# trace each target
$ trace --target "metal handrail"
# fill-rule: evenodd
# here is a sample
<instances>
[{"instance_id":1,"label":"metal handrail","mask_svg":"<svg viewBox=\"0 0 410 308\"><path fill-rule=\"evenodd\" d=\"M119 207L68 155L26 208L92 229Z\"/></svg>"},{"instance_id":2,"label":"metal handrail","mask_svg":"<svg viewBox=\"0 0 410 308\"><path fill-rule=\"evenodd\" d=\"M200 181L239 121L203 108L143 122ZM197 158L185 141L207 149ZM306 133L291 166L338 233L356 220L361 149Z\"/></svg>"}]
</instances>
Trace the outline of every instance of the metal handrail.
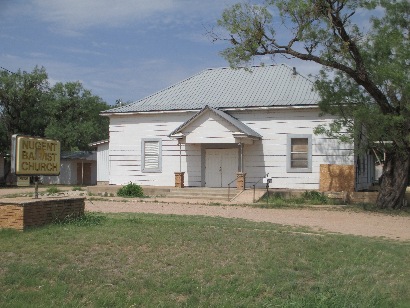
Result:
<instances>
[{"instance_id":1,"label":"metal handrail","mask_svg":"<svg viewBox=\"0 0 410 308\"><path fill-rule=\"evenodd\" d=\"M254 204L256 200L255 199L255 195L256 191L255 193L256 187L255 189L256 185L265 177L261 177L259 180L251 185L253 188L253 202Z\"/></svg>"},{"instance_id":2,"label":"metal handrail","mask_svg":"<svg viewBox=\"0 0 410 308\"><path fill-rule=\"evenodd\" d=\"M238 180L239 176L238 174L237 177L229 183L228 184L228 201L230 201L230 185L234 182Z\"/></svg>"}]
</instances>

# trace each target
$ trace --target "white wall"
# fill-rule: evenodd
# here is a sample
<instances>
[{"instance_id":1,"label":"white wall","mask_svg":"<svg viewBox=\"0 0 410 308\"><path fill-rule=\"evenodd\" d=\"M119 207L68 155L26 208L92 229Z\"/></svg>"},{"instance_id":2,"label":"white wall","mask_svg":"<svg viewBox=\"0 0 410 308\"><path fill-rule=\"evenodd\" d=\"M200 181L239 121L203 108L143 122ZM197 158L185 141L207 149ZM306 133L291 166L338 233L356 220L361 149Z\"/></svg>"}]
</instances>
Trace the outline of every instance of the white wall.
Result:
<instances>
[{"instance_id":1,"label":"white wall","mask_svg":"<svg viewBox=\"0 0 410 308\"><path fill-rule=\"evenodd\" d=\"M209 143L235 143L235 139L231 133L237 131L235 127L227 121L221 118L217 115L210 111L207 112L191 123L182 132L186 137L186 143L202 143L200 144Z\"/></svg>"},{"instance_id":2,"label":"white wall","mask_svg":"<svg viewBox=\"0 0 410 308\"><path fill-rule=\"evenodd\" d=\"M247 174L246 181L248 186L256 182L267 173L274 178L270 187L275 188L306 189L318 189L320 177L320 164L353 164L353 144L342 144L338 141L322 135L314 135L313 131L318 125L332 122L330 118L319 117L319 111L316 109L283 109L279 110L273 110L257 111L251 113L237 112L231 114L263 136L262 141L257 141L252 145L244 145L244 170ZM312 134L312 172L306 173L288 173L286 169L287 159L287 134ZM260 187L265 186L259 183Z\"/></svg>"},{"instance_id":3,"label":"white wall","mask_svg":"<svg viewBox=\"0 0 410 308\"><path fill-rule=\"evenodd\" d=\"M174 172L179 171L179 147L177 141L169 138L168 135L179 126L194 115L196 113L162 113L157 115L151 114L142 115L114 116L110 117L110 144L109 148L110 170L110 184L122 185L131 182L141 185L168 186L174 186ZM162 141L162 173L145 173L141 172L141 140L144 138L160 138ZM195 157L200 158L200 152L198 147L187 146L187 151L190 162ZM186 171L187 161L187 155L184 151L182 171ZM191 182L187 181L185 185L194 186ZM192 172L198 172L194 166ZM200 171L200 160L199 158L198 165ZM182 146L184 150L186 146Z\"/></svg>"},{"instance_id":4,"label":"white wall","mask_svg":"<svg viewBox=\"0 0 410 308\"><path fill-rule=\"evenodd\" d=\"M58 176L43 176L41 180L43 184L68 185L75 185L77 180L76 175L77 171L76 168L76 162L72 160L61 160L60 169L60 175Z\"/></svg>"},{"instance_id":5,"label":"white wall","mask_svg":"<svg viewBox=\"0 0 410 308\"><path fill-rule=\"evenodd\" d=\"M103 143L105 144L98 145L97 148L97 182L108 182L109 180L109 143Z\"/></svg>"},{"instance_id":6,"label":"white wall","mask_svg":"<svg viewBox=\"0 0 410 308\"><path fill-rule=\"evenodd\" d=\"M321 118L317 109L283 109L279 110L264 110L247 112L241 111L229 113L263 136L262 140L256 141L251 145L244 145L244 167L243 171L247 173L246 181L248 187L267 173L274 178L271 188L314 189L319 189L319 164L354 164L353 151L351 145L341 145L338 141L330 139L325 136L315 136L312 131L317 125L328 123L330 119ZM131 181L141 185L174 186L174 172L179 171L180 158L178 142L169 138L169 134L188 119L192 117L194 113L187 114L181 113L163 113L156 115L150 114L140 115L110 116L110 147L109 151L110 167L110 184L125 184ZM312 173L287 173L286 168L287 134L312 134ZM202 186L204 175L200 164L204 162L202 147L201 143L182 145L182 171L186 171L185 180L185 186ZM141 173L141 138L162 138L162 173ZM221 132L221 126L200 127L202 119L189 128L192 132L192 127L197 126L207 134L207 148L211 139L210 132ZM192 134L191 142L200 142L199 129ZM219 136L215 136L215 142L219 143ZM214 131L212 127L220 127Z\"/></svg>"},{"instance_id":7,"label":"white wall","mask_svg":"<svg viewBox=\"0 0 410 308\"><path fill-rule=\"evenodd\" d=\"M60 167L60 176L41 176L41 180L43 184L68 185L80 185L80 183L77 183L77 164L82 162L79 160L68 160L62 159ZM91 185L95 185L97 180L97 164L95 160L84 160L85 163L91 163Z\"/></svg>"}]
</instances>

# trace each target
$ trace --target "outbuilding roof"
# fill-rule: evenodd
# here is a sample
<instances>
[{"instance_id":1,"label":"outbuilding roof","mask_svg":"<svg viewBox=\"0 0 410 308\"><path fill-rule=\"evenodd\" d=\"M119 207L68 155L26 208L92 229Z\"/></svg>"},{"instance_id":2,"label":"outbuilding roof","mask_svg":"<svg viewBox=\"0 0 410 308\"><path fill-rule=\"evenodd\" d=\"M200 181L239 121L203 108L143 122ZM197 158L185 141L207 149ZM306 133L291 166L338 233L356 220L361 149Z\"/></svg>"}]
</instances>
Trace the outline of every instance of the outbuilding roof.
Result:
<instances>
[{"instance_id":1,"label":"outbuilding roof","mask_svg":"<svg viewBox=\"0 0 410 308\"><path fill-rule=\"evenodd\" d=\"M297 106L314 105L318 103L319 97L313 88L313 82L306 77L298 73L295 69L284 64L268 66L255 66L248 69L238 69L226 68L208 69L163 90L130 104L105 111L101 114L183 110L200 110L207 106L224 109L229 108L264 107L279 106Z\"/></svg>"},{"instance_id":2,"label":"outbuilding roof","mask_svg":"<svg viewBox=\"0 0 410 308\"><path fill-rule=\"evenodd\" d=\"M95 160L94 153L93 151L77 151L75 152L62 152L61 155L61 159L70 159L74 160L79 159L91 160Z\"/></svg>"}]
</instances>

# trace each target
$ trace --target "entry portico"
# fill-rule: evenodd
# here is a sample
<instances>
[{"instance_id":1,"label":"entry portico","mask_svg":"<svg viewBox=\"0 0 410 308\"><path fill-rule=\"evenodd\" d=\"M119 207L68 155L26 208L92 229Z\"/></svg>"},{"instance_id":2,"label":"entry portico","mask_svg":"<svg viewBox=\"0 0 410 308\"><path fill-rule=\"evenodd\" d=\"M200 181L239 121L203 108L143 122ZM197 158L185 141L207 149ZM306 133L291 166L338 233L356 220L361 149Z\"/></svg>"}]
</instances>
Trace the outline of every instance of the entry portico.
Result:
<instances>
[{"instance_id":1,"label":"entry portico","mask_svg":"<svg viewBox=\"0 0 410 308\"><path fill-rule=\"evenodd\" d=\"M185 144L188 148L190 144L201 145L201 154L199 163L202 167L201 186L210 187L227 187L231 182L235 181L239 174L244 174L243 155L244 145L252 145L255 140L260 140L262 136L240 121L228 114L215 108L205 106L202 110L189 119L172 132L168 137L178 140L179 145Z\"/></svg>"}]
</instances>

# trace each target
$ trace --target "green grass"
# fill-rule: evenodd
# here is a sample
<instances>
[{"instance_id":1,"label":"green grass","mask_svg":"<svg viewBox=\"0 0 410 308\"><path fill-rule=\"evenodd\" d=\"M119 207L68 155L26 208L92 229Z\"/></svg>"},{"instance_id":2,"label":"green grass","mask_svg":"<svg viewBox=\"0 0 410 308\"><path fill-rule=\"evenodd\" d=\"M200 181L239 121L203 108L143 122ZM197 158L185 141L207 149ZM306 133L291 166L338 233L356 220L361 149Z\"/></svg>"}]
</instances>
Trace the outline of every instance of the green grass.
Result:
<instances>
[{"instance_id":1,"label":"green grass","mask_svg":"<svg viewBox=\"0 0 410 308\"><path fill-rule=\"evenodd\" d=\"M61 192L61 190L56 186L51 186L47 188L46 191L49 194L55 194Z\"/></svg>"},{"instance_id":2,"label":"green grass","mask_svg":"<svg viewBox=\"0 0 410 308\"><path fill-rule=\"evenodd\" d=\"M315 191L304 191L299 197L291 196L292 197L285 196L281 193L273 192L274 193L265 194L256 205L259 207L266 208L297 207L303 207L307 205L331 205L336 204L335 200L328 198L325 194Z\"/></svg>"},{"instance_id":3,"label":"green grass","mask_svg":"<svg viewBox=\"0 0 410 308\"><path fill-rule=\"evenodd\" d=\"M408 307L410 303L410 264L407 260L410 252L410 244L385 240L339 235L311 233L306 229L292 229L271 224L218 218L156 215L148 214L88 214L83 218L21 232L0 230L0 307L238 307Z\"/></svg>"},{"instance_id":4,"label":"green grass","mask_svg":"<svg viewBox=\"0 0 410 308\"><path fill-rule=\"evenodd\" d=\"M256 203L248 205L257 208L301 208L310 207L317 205L331 206L332 210L362 212L372 212L398 216L410 216L410 206L404 207L400 209L378 209L375 204L367 203L345 204L340 200L331 199L322 193L314 191L306 191L299 197L291 197L285 196L281 193L277 193L273 192L268 195L266 194Z\"/></svg>"}]
</instances>

